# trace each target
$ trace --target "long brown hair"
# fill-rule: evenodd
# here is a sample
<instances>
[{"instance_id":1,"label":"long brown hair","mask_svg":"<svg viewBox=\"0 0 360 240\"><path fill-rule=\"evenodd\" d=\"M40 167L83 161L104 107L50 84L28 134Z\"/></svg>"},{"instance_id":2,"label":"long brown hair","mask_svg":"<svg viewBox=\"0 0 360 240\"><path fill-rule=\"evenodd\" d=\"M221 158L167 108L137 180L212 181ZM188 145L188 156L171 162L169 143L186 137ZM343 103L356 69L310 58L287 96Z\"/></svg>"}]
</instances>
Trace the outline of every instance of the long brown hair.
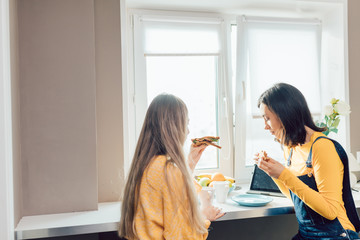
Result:
<instances>
[{"instance_id":1,"label":"long brown hair","mask_svg":"<svg viewBox=\"0 0 360 240\"><path fill-rule=\"evenodd\" d=\"M184 192L189 202L186 212L191 226L200 233L204 234L207 230L204 225L204 219L198 207L198 201L193 184L191 175L184 155L183 148L187 135L188 112L186 106L182 100L175 96L170 94L161 94L154 98L147 111L142 129L137 144L125 187L123 194L123 198L119 231L119 236L131 240L138 239L134 226L134 220L138 204L141 179L145 170L155 156L162 155L166 155L168 159L164 170L167 184L170 186L166 170L168 165L172 164L178 168L182 174L185 187Z\"/></svg>"}]
</instances>

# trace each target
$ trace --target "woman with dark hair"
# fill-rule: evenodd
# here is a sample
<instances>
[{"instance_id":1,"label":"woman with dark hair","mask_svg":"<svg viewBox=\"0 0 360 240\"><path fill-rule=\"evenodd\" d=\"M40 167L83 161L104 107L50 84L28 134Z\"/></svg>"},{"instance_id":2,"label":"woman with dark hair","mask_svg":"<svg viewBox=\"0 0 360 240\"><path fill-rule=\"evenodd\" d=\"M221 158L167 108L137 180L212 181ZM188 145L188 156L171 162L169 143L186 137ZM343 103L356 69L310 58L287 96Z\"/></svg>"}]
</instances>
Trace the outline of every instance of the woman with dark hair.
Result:
<instances>
[{"instance_id":1,"label":"woman with dark hair","mask_svg":"<svg viewBox=\"0 0 360 240\"><path fill-rule=\"evenodd\" d=\"M153 99L147 111L144 122L137 144L125 187L123 197L119 230L119 236L129 240L154 240L171 239L194 240L202 240L207 239L210 222L224 215L219 209L211 205L199 210L194 180L191 175L206 146L191 146L190 153L186 162L183 150L184 143L188 134L188 111L184 102L179 98L170 94L161 94Z\"/></svg>"},{"instance_id":2,"label":"woman with dark hair","mask_svg":"<svg viewBox=\"0 0 360 240\"><path fill-rule=\"evenodd\" d=\"M326 129L317 127L314 122L304 96L297 88L285 83L279 83L264 92L259 98L258 105L265 122L265 130L269 131L282 146L284 151L284 156L287 161L286 167L270 157L266 157L255 153L255 161L259 167L272 177L282 192L293 201L296 215L299 225L299 230L292 240L303 239L307 240L314 239L360 239L357 233L360 229L360 223L352 196L349 180L349 173L347 156L340 144L321 133Z\"/></svg>"}]
</instances>

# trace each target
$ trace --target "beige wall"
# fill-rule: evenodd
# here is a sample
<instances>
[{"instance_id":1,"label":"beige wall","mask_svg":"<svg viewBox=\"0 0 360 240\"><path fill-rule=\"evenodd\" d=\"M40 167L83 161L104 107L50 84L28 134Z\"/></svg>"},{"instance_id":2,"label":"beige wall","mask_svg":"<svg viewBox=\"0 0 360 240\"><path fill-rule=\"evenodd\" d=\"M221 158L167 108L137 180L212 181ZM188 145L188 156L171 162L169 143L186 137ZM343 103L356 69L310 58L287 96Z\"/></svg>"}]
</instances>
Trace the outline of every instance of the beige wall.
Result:
<instances>
[{"instance_id":1,"label":"beige wall","mask_svg":"<svg viewBox=\"0 0 360 240\"><path fill-rule=\"evenodd\" d=\"M22 171L22 183L23 215L43 214L97 209L98 198L97 187L97 166L96 159L95 64L94 5L93 0L19 0L18 9L19 18L20 94L21 151Z\"/></svg>"},{"instance_id":2,"label":"beige wall","mask_svg":"<svg viewBox=\"0 0 360 240\"><path fill-rule=\"evenodd\" d=\"M120 4L119 0L95 0L95 29L96 51L96 93L97 115L97 150L98 172L98 180L99 202L118 201L120 198L121 186L123 186L124 177L123 164L123 144L122 121L122 100L121 67L120 9Z\"/></svg>"},{"instance_id":3,"label":"beige wall","mask_svg":"<svg viewBox=\"0 0 360 240\"><path fill-rule=\"evenodd\" d=\"M11 34L13 118L15 226L22 216L39 214L78 211L96 209L98 202L118 201L124 180L123 172L122 93L121 87L120 2L116 0L51 0L11 0Z\"/></svg>"},{"instance_id":4,"label":"beige wall","mask_svg":"<svg viewBox=\"0 0 360 240\"><path fill-rule=\"evenodd\" d=\"M9 6L10 14L9 12L10 22L10 42L11 64L12 94L12 108L13 144L13 164L14 186L14 220L15 224L19 221L22 215L22 183L21 170L22 166L21 162L20 139L20 123L19 88L19 74L18 41L18 29L17 0L9 0Z\"/></svg>"},{"instance_id":5,"label":"beige wall","mask_svg":"<svg viewBox=\"0 0 360 240\"><path fill-rule=\"evenodd\" d=\"M350 103L351 107L350 122L350 137L351 151L356 157L356 152L360 150L360 85L360 27L359 29L360 17L359 13L360 9L360 0L348 0L348 29L349 63L349 83Z\"/></svg>"}]
</instances>

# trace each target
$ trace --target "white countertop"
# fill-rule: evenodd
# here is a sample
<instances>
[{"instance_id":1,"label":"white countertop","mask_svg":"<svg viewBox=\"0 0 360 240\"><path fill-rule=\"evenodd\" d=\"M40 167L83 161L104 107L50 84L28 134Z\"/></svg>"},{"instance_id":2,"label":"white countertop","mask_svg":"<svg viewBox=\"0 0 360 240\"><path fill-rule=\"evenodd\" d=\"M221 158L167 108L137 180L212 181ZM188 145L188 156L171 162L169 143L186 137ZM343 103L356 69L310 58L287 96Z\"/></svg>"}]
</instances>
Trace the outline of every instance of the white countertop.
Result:
<instances>
[{"instance_id":1,"label":"white countertop","mask_svg":"<svg viewBox=\"0 0 360 240\"><path fill-rule=\"evenodd\" d=\"M117 231L119 220L120 222L120 202L112 202L108 203L99 203L98 210L94 211L77 212L69 213L28 216L22 218L17 226L15 230L16 235L16 239L30 239L48 237L64 236L82 234L95 233L102 232ZM227 213L223 217L217 220L218 221L253 218L279 215L286 214L290 214L294 212L293 206L291 200L281 197L273 197L273 201L262 207L249 207L241 206L231 200L231 197L245 192L248 188L245 183L240 190L231 192L228 197L225 203L221 204L214 202L215 205L223 209ZM360 192L352 191L357 208L360 208ZM360 184L358 183L355 188L360 190Z\"/></svg>"},{"instance_id":2,"label":"white countertop","mask_svg":"<svg viewBox=\"0 0 360 240\"><path fill-rule=\"evenodd\" d=\"M120 220L120 210L121 202L110 202L108 203L99 203L98 210L94 211L75 212L69 213L53 214L30 216L26 216L22 218L15 229L16 239L30 239L46 237L64 236L82 234L102 232L116 231Z\"/></svg>"}]
</instances>

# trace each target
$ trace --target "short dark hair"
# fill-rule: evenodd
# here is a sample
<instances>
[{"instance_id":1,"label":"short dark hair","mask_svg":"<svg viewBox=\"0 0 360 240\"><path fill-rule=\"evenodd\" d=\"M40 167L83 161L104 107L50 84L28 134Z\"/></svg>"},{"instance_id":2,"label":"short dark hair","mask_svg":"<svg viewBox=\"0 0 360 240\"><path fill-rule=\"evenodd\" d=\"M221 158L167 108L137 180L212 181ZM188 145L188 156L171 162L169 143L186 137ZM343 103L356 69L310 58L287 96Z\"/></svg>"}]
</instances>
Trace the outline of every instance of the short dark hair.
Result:
<instances>
[{"instance_id":1,"label":"short dark hair","mask_svg":"<svg viewBox=\"0 0 360 240\"><path fill-rule=\"evenodd\" d=\"M322 132L326 130L326 128L321 128L316 126L312 118L311 114L304 96L298 89L293 86L289 84L283 83L277 83L272 87L265 91L259 98L258 103L258 108L262 104L266 105L270 111L277 115L281 122L284 128L284 137L282 144L289 146L294 146L300 144L304 144L306 137L306 132L305 125L315 131Z\"/></svg>"}]
</instances>

